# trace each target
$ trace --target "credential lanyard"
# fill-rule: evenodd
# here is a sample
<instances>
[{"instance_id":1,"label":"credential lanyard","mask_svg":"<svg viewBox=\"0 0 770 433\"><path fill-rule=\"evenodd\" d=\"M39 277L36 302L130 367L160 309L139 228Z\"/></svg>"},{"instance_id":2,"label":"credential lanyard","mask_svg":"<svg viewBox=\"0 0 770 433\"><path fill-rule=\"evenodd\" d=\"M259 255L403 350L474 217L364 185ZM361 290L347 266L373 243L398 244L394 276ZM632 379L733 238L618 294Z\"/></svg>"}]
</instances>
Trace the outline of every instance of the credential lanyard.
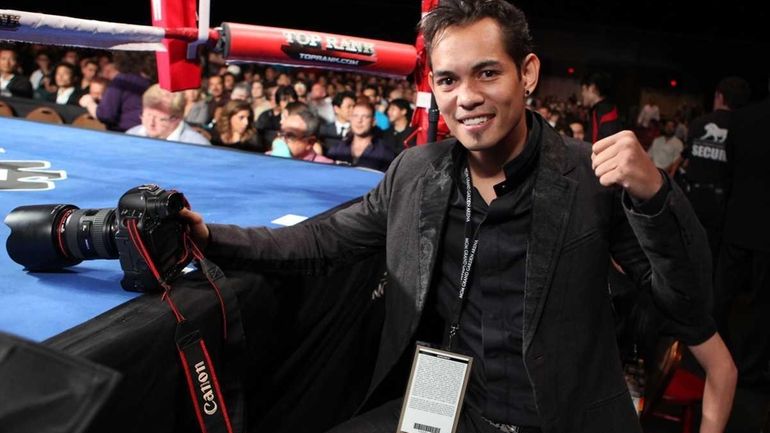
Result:
<instances>
[{"instance_id":1,"label":"credential lanyard","mask_svg":"<svg viewBox=\"0 0 770 433\"><path fill-rule=\"evenodd\" d=\"M464 171L466 187L466 198L465 221L463 255L458 296L454 308L452 322L449 329L449 333L447 345L447 349L451 350L454 339L460 327L460 319L466 291L468 287L468 280L473 264L478 244L478 228L474 230L472 219L472 184L468 168L466 167Z\"/></svg>"}]
</instances>

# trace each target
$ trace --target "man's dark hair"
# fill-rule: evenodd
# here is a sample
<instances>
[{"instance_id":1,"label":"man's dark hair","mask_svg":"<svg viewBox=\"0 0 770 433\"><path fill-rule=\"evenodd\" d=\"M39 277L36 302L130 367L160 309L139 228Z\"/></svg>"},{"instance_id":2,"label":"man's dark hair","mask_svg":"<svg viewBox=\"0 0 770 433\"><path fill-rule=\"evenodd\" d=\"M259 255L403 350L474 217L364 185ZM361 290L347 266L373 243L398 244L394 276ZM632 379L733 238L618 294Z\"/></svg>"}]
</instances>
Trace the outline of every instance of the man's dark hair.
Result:
<instances>
[{"instance_id":1,"label":"man's dark hair","mask_svg":"<svg viewBox=\"0 0 770 433\"><path fill-rule=\"evenodd\" d=\"M115 51L113 55L113 61L117 70L122 73L142 74L148 77L151 82L157 81L157 74L156 57L152 53L142 52Z\"/></svg>"},{"instance_id":2,"label":"man's dark hair","mask_svg":"<svg viewBox=\"0 0 770 433\"><path fill-rule=\"evenodd\" d=\"M296 101L298 98L296 91L294 90L292 86L279 86L276 90L274 96L274 100L276 105L280 105L281 101L289 97L292 101Z\"/></svg>"},{"instance_id":3,"label":"man's dark hair","mask_svg":"<svg viewBox=\"0 0 770 433\"><path fill-rule=\"evenodd\" d=\"M340 107L345 99L348 98L352 99L355 103L356 97L354 93L349 91L344 91L336 94L335 95L332 100L332 105L336 107Z\"/></svg>"},{"instance_id":4,"label":"man's dark hair","mask_svg":"<svg viewBox=\"0 0 770 433\"><path fill-rule=\"evenodd\" d=\"M68 69L70 72L73 86L77 86L79 84L81 77L79 69L76 66L64 61L57 62L52 69L51 67L50 77L51 81L55 82L56 71L61 67Z\"/></svg>"},{"instance_id":5,"label":"man's dark hair","mask_svg":"<svg viewBox=\"0 0 770 433\"><path fill-rule=\"evenodd\" d=\"M370 84L367 84L363 87L362 92L362 94L364 90L370 89L374 90L376 95L379 96L381 95L380 87L378 85L369 83Z\"/></svg>"},{"instance_id":6,"label":"man's dark hair","mask_svg":"<svg viewBox=\"0 0 770 433\"><path fill-rule=\"evenodd\" d=\"M286 111L289 115L298 113L305 110L309 110L309 108L307 104L303 102L299 101L295 101L288 103L285 108Z\"/></svg>"},{"instance_id":7,"label":"man's dark hair","mask_svg":"<svg viewBox=\"0 0 770 433\"><path fill-rule=\"evenodd\" d=\"M397 106L400 110L406 110L406 116L407 120L411 120L413 111L410 103L406 99L400 98L391 100L388 106L393 105Z\"/></svg>"},{"instance_id":8,"label":"man's dark hair","mask_svg":"<svg viewBox=\"0 0 770 433\"><path fill-rule=\"evenodd\" d=\"M533 51L533 43L526 18L523 12L508 2L501 0L442 0L439 5L424 16L418 25L418 30L422 33L425 43L426 51L430 60L430 55L435 45L440 39L444 31L451 26L464 26L472 24L486 18L490 18L496 21L502 33L503 41L506 51L516 64L520 73L525 57Z\"/></svg>"},{"instance_id":9,"label":"man's dark hair","mask_svg":"<svg viewBox=\"0 0 770 433\"><path fill-rule=\"evenodd\" d=\"M309 136L317 136L320 124L320 119L312 110L306 109L292 113L302 118L305 123L307 128L306 135Z\"/></svg>"},{"instance_id":10,"label":"man's dark hair","mask_svg":"<svg viewBox=\"0 0 770 433\"><path fill-rule=\"evenodd\" d=\"M581 85L589 86L594 85L596 89L600 96L605 97L610 96L612 88L612 78L608 73L600 71L594 71L587 74L583 77L581 81Z\"/></svg>"},{"instance_id":11,"label":"man's dark hair","mask_svg":"<svg viewBox=\"0 0 770 433\"><path fill-rule=\"evenodd\" d=\"M722 79L718 84L715 90L722 95L725 104L732 110L738 109L748 104L751 94L750 84L743 78L735 76L731 76Z\"/></svg>"}]
</instances>

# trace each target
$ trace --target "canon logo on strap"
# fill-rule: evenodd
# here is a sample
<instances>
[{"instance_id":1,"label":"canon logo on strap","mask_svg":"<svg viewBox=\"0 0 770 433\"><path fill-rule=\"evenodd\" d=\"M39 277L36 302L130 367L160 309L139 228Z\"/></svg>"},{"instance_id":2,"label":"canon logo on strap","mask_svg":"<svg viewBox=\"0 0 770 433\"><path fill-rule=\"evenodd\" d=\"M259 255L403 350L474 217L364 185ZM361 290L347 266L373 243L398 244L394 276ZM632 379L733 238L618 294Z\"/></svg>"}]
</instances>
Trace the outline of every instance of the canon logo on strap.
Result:
<instances>
[{"instance_id":1,"label":"canon logo on strap","mask_svg":"<svg viewBox=\"0 0 770 433\"><path fill-rule=\"evenodd\" d=\"M204 412L208 415L213 415L218 411L218 406L215 400L215 395L212 389L212 385L211 385L204 361L199 361L195 366L195 370L198 375L197 378L202 397L205 402L203 406Z\"/></svg>"}]
</instances>

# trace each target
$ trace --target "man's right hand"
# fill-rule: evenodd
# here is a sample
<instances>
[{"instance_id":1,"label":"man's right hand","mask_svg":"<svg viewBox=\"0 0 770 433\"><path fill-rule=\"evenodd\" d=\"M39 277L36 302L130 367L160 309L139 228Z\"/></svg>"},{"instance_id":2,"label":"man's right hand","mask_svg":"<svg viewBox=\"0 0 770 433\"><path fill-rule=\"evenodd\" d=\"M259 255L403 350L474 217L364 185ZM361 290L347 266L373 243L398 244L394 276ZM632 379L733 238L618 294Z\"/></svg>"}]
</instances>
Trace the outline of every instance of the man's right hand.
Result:
<instances>
[{"instance_id":1,"label":"man's right hand","mask_svg":"<svg viewBox=\"0 0 770 433\"><path fill-rule=\"evenodd\" d=\"M183 221L187 223L190 229L190 236L199 248L199 249L203 250L207 247L209 239L209 230L206 225L202 216L202 215L187 208L184 208L180 211L179 216Z\"/></svg>"}]
</instances>

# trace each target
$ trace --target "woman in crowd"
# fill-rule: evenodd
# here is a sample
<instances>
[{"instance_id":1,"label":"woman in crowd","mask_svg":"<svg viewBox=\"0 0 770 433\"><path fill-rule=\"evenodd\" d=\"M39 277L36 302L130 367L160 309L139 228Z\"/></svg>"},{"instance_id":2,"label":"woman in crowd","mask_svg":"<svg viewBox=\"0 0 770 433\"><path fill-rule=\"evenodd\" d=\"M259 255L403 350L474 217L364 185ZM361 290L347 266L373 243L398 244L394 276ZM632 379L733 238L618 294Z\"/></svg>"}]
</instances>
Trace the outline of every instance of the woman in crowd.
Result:
<instances>
[{"instance_id":1,"label":"woman in crowd","mask_svg":"<svg viewBox=\"0 0 770 433\"><path fill-rule=\"evenodd\" d=\"M224 106L216 120L215 128L212 131L212 144L216 145L257 152L264 152L264 149L259 145L255 128L254 127L254 116L249 102L241 100L231 100Z\"/></svg>"}]
</instances>

